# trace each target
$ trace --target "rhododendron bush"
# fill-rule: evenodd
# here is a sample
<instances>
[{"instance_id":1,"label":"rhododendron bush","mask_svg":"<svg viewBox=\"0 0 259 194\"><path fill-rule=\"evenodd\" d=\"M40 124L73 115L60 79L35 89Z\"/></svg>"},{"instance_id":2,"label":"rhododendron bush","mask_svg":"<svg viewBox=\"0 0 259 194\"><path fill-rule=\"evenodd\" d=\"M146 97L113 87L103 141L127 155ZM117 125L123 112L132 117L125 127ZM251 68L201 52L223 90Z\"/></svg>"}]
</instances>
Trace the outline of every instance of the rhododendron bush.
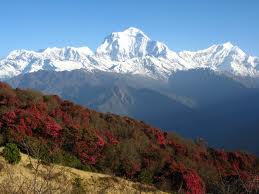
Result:
<instances>
[{"instance_id":1,"label":"rhododendron bush","mask_svg":"<svg viewBox=\"0 0 259 194\"><path fill-rule=\"evenodd\" d=\"M227 188L237 179L234 184L241 184L239 188L255 192L258 188L258 180L259 164L258 160L255 156L241 152L228 152L221 150L212 149L200 143L196 143L192 141L186 140L176 135L150 126L146 124L127 117L121 117L110 113L104 114L76 105L69 101L65 101L54 95L42 95L41 93L30 90L13 89L6 84L0 82L0 132L4 139L5 143L12 142L17 143L24 152L23 145L25 140L35 146L46 146L50 150L55 150L52 161L66 165L70 165L77 168L85 169L114 174L118 176L122 176L130 179L156 185L160 189L168 191L178 191L190 194L200 194L208 192L213 193L215 188ZM227 180L223 183L226 185L222 185L222 180Z\"/></svg>"}]
</instances>

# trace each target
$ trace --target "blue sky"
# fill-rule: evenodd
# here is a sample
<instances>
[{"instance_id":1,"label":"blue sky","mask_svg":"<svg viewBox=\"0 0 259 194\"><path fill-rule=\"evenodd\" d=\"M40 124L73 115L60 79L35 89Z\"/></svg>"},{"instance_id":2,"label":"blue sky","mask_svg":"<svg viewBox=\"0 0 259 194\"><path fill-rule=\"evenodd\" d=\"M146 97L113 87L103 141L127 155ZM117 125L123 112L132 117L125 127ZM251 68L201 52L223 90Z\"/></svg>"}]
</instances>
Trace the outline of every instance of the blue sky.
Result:
<instances>
[{"instance_id":1,"label":"blue sky","mask_svg":"<svg viewBox=\"0 0 259 194\"><path fill-rule=\"evenodd\" d=\"M1 0L0 5L0 57L7 55L11 50L18 49L31 49L36 50L48 47L79 46L87 46L94 50L102 41L104 37L115 31L120 31L128 27L132 26L142 29L151 39L165 42L173 51L186 50L194 50L206 48L213 44L229 41L237 45L245 51L253 55L259 56L259 1L255 0L149 0L126 0L122 1L116 0L30 0Z\"/></svg>"}]
</instances>

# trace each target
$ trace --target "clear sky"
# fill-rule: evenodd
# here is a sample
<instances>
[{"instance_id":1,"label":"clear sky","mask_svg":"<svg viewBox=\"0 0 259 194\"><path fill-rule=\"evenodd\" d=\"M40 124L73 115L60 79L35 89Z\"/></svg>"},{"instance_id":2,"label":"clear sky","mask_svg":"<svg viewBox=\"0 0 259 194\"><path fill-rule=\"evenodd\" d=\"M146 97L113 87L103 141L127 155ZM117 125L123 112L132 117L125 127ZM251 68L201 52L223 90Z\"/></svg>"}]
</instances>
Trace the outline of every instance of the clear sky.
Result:
<instances>
[{"instance_id":1,"label":"clear sky","mask_svg":"<svg viewBox=\"0 0 259 194\"><path fill-rule=\"evenodd\" d=\"M94 50L103 41L104 37L115 31L120 31L131 26L139 28L147 34L151 39L165 42L173 51L188 50L194 50L206 48L211 45L229 41L243 49L246 52L253 55L259 56L259 0L102 0L0 0L0 58L8 54L11 50L18 49L31 49L36 50L48 47L79 46L87 46Z\"/></svg>"}]
</instances>

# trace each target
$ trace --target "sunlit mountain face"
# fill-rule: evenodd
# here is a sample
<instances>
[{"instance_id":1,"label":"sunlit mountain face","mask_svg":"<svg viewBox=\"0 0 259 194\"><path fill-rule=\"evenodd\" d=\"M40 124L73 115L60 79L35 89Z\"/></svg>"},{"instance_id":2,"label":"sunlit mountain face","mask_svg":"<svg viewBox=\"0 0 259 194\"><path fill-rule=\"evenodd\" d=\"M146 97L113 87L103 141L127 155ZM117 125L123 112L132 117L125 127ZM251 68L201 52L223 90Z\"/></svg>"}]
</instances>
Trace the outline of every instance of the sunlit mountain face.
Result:
<instances>
[{"instance_id":1,"label":"sunlit mountain face","mask_svg":"<svg viewBox=\"0 0 259 194\"><path fill-rule=\"evenodd\" d=\"M229 42L218 45L213 45L206 49L193 52L189 51L175 52L171 50L162 42L152 40L140 30L136 28L131 27L119 32L114 32L105 38L102 44L97 48L95 52L91 51L88 47L81 47L49 48L38 51L18 50L13 51L6 57L0 60L0 79L7 79L22 74L36 72L40 70L53 71L69 71L77 69L83 69L89 72L100 71L111 72L123 74L139 75L160 80L167 80L173 74L178 71L203 68L207 68L213 71L234 76L251 77L258 77L259 59L245 53L238 47Z\"/></svg>"}]
</instances>

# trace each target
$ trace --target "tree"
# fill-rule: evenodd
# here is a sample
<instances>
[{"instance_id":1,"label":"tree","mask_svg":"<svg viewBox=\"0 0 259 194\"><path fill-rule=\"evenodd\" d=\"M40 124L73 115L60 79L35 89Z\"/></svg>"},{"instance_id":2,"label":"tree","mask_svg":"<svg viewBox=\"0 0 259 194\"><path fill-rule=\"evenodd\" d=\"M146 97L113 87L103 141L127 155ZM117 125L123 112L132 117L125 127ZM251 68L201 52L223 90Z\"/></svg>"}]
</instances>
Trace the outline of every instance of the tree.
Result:
<instances>
[{"instance_id":1,"label":"tree","mask_svg":"<svg viewBox=\"0 0 259 194\"><path fill-rule=\"evenodd\" d=\"M138 179L141 183L152 184L153 180L153 173L152 173L147 170L143 169L143 171L142 169L138 176Z\"/></svg>"},{"instance_id":2,"label":"tree","mask_svg":"<svg viewBox=\"0 0 259 194\"><path fill-rule=\"evenodd\" d=\"M17 148L16 144L10 143L8 143L3 150L3 155L6 161L8 161L8 163L13 164L18 164L20 162L21 158L20 151L18 147Z\"/></svg>"}]
</instances>

